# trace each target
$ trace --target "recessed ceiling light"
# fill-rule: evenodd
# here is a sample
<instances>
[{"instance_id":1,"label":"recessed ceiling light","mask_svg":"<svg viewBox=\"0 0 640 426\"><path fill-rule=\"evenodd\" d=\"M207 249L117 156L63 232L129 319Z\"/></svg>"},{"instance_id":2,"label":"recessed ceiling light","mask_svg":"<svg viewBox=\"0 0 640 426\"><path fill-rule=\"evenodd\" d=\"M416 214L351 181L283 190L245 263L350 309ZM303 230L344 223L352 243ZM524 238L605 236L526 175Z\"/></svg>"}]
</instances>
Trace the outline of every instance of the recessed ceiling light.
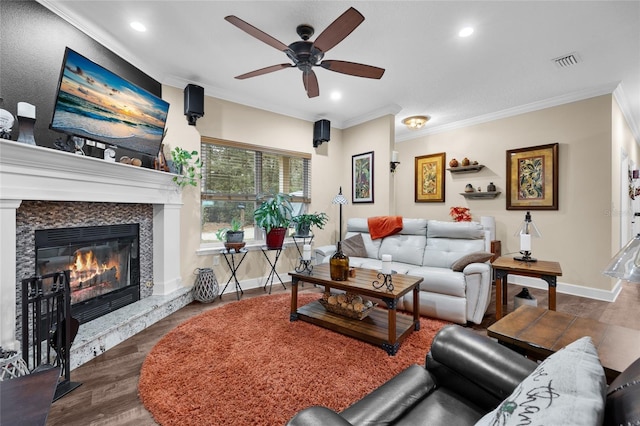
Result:
<instances>
[{"instance_id":1,"label":"recessed ceiling light","mask_svg":"<svg viewBox=\"0 0 640 426\"><path fill-rule=\"evenodd\" d=\"M467 37L473 34L474 30L472 27L465 27L459 31L459 36L462 37Z\"/></svg>"},{"instance_id":2,"label":"recessed ceiling light","mask_svg":"<svg viewBox=\"0 0 640 426\"><path fill-rule=\"evenodd\" d=\"M341 92L335 91L333 91L330 96L331 99L335 101L340 100L342 96Z\"/></svg>"},{"instance_id":3,"label":"recessed ceiling light","mask_svg":"<svg viewBox=\"0 0 640 426\"><path fill-rule=\"evenodd\" d=\"M131 22L130 25L133 29L140 32L144 32L147 30L145 26L141 23L137 21L133 21L135 22Z\"/></svg>"}]
</instances>

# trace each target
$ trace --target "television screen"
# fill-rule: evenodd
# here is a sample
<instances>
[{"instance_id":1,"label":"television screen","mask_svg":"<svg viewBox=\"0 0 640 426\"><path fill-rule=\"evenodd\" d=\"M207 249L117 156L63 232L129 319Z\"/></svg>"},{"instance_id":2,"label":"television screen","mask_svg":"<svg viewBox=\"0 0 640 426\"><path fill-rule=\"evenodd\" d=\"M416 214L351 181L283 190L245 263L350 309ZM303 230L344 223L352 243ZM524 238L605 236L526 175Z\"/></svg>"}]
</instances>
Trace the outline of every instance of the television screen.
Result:
<instances>
[{"instance_id":1,"label":"television screen","mask_svg":"<svg viewBox=\"0 0 640 426\"><path fill-rule=\"evenodd\" d=\"M82 56L71 49L66 49L60 76L56 101L50 129L154 156L158 154L163 136L169 104L165 101Z\"/></svg>"}]
</instances>

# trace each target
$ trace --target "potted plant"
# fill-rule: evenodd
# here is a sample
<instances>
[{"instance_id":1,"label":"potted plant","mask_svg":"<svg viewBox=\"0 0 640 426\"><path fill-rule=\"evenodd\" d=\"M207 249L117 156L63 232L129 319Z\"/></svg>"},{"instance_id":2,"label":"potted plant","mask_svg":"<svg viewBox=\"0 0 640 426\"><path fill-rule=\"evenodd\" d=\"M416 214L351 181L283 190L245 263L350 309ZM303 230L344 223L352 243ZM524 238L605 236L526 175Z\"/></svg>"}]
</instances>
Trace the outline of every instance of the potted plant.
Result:
<instances>
[{"instance_id":1,"label":"potted plant","mask_svg":"<svg viewBox=\"0 0 640 426\"><path fill-rule=\"evenodd\" d=\"M291 220L291 216L293 211L293 207L287 194L278 193L265 200L254 212L254 218L257 226L265 229L266 234L266 243L268 248L277 249L282 247L286 233L286 230Z\"/></svg>"},{"instance_id":2,"label":"potted plant","mask_svg":"<svg viewBox=\"0 0 640 426\"><path fill-rule=\"evenodd\" d=\"M171 152L171 157L177 172L178 176L173 177L173 180L178 186L183 187L187 185L196 186L198 181L202 178L200 171L202 164L197 150L189 151L185 150L179 147L175 147Z\"/></svg>"},{"instance_id":3,"label":"potted plant","mask_svg":"<svg viewBox=\"0 0 640 426\"><path fill-rule=\"evenodd\" d=\"M309 236L311 227L315 226L321 230L328 221L328 216L324 213L314 213L312 214L302 214L294 217L290 220L295 224L295 231L297 236Z\"/></svg>"},{"instance_id":4,"label":"potted plant","mask_svg":"<svg viewBox=\"0 0 640 426\"><path fill-rule=\"evenodd\" d=\"M242 243L244 238L244 230L242 230L242 224L237 218L233 218L231 222L231 228L222 228L216 231L216 236L221 242L230 243Z\"/></svg>"}]
</instances>

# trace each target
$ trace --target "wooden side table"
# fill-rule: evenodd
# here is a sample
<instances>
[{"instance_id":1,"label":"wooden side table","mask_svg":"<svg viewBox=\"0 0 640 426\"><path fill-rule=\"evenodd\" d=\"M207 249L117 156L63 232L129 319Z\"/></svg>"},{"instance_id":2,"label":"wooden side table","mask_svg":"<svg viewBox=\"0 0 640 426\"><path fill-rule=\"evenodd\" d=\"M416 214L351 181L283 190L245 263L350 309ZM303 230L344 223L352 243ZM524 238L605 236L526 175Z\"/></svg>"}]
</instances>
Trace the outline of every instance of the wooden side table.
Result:
<instances>
[{"instance_id":1,"label":"wooden side table","mask_svg":"<svg viewBox=\"0 0 640 426\"><path fill-rule=\"evenodd\" d=\"M503 305L507 305L507 289L508 283L506 279L509 274L539 278L547 282L549 295L548 300L548 309L556 311L556 282L557 276L563 275L559 262L537 260L536 262L526 262L518 261L508 256L501 256L495 260L492 264L496 280L496 319L502 318L503 314ZM505 281L503 286L503 278Z\"/></svg>"},{"instance_id":2,"label":"wooden side table","mask_svg":"<svg viewBox=\"0 0 640 426\"><path fill-rule=\"evenodd\" d=\"M584 336L590 336L597 349L599 357L605 371L608 384L640 356L640 347L637 343L640 339L640 330L636 330L614 325L606 324L593 319L579 317L565 313L551 311L538 307L523 305L491 326L487 330L487 335L496 339L505 345L517 348L528 357L535 360L542 360L572 342Z\"/></svg>"}]
</instances>

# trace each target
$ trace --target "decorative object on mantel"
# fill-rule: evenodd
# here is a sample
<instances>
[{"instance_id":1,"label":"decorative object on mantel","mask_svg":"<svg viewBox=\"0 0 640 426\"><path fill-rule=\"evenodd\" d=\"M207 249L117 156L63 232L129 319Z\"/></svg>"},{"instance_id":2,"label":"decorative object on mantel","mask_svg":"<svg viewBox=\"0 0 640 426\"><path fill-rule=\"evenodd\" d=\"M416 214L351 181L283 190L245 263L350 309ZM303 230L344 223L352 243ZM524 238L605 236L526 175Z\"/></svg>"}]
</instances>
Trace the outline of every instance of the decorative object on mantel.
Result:
<instances>
[{"instance_id":1,"label":"decorative object on mantel","mask_svg":"<svg viewBox=\"0 0 640 426\"><path fill-rule=\"evenodd\" d=\"M179 147L175 147L171 152L172 161L173 161L176 167L179 172L179 176L175 176L173 180L178 186L183 187L188 185L195 186L202 177L200 170L202 166L198 151L195 150L191 151L187 151Z\"/></svg>"},{"instance_id":2,"label":"decorative object on mantel","mask_svg":"<svg viewBox=\"0 0 640 426\"><path fill-rule=\"evenodd\" d=\"M5 139L10 139L11 133L13 126L14 122L14 118L12 114L6 110L0 108L0 138Z\"/></svg>"},{"instance_id":3,"label":"decorative object on mantel","mask_svg":"<svg viewBox=\"0 0 640 426\"><path fill-rule=\"evenodd\" d=\"M17 141L31 145L36 145L33 133L33 131L36 119L36 108L34 105L24 102L18 102L17 107L18 112L17 114L19 125L19 136Z\"/></svg>"},{"instance_id":4,"label":"decorative object on mantel","mask_svg":"<svg viewBox=\"0 0 640 426\"><path fill-rule=\"evenodd\" d=\"M212 268L196 268L194 272L196 275L196 279L192 290L194 299L203 303L209 303L215 301L219 293L219 286L214 272Z\"/></svg>"},{"instance_id":5,"label":"decorative object on mantel","mask_svg":"<svg viewBox=\"0 0 640 426\"><path fill-rule=\"evenodd\" d=\"M449 213L452 218L454 222L468 222L472 221L472 216L469 208L465 207L451 207Z\"/></svg>"}]
</instances>

